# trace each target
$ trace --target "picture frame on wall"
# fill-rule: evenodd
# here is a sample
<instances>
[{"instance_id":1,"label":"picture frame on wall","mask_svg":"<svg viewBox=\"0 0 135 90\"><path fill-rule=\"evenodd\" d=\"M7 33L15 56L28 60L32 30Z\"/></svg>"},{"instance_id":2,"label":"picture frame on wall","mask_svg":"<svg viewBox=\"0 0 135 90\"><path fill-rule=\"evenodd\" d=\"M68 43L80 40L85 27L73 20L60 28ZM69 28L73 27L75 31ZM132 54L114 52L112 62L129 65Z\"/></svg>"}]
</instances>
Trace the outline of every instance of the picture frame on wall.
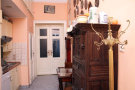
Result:
<instances>
[{"instance_id":1,"label":"picture frame on wall","mask_svg":"<svg viewBox=\"0 0 135 90\"><path fill-rule=\"evenodd\" d=\"M44 13L56 14L55 13L55 6L49 5L44 5Z\"/></svg>"}]
</instances>

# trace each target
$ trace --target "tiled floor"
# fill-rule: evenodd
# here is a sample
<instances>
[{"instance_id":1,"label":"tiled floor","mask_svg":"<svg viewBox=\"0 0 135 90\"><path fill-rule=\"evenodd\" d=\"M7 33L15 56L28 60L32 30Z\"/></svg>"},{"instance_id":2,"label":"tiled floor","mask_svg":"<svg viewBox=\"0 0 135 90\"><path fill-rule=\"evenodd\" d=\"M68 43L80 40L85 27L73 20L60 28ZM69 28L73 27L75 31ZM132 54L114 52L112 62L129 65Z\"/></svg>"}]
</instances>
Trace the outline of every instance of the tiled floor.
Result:
<instances>
[{"instance_id":1,"label":"tiled floor","mask_svg":"<svg viewBox=\"0 0 135 90\"><path fill-rule=\"evenodd\" d=\"M39 76L33 81L32 85L28 88L22 89L18 89L21 90L59 90L58 87L59 89L59 85L57 75L47 75L45 76Z\"/></svg>"},{"instance_id":2,"label":"tiled floor","mask_svg":"<svg viewBox=\"0 0 135 90\"><path fill-rule=\"evenodd\" d=\"M24 89L25 88L21 89L23 88L19 89L19 90L59 90L59 86L58 77L57 75L47 75L43 76L39 76L34 80L32 84L29 88L26 88ZM71 86L67 85L69 87L67 87L63 90L72 90L71 85L69 85Z\"/></svg>"}]
</instances>

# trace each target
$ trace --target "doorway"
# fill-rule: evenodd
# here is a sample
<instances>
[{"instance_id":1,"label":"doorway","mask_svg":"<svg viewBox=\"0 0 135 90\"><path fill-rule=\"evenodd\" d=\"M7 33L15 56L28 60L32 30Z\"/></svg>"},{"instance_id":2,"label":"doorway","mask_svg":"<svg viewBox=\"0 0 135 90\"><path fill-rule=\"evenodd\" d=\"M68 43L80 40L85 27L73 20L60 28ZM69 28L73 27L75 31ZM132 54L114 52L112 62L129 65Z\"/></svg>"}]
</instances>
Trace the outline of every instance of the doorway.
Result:
<instances>
[{"instance_id":1,"label":"doorway","mask_svg":"<svg viewBox=\"0 0 135 90\"><path fill-rule=\"evenodd\" d=\"M37 60L37 75L55 74L56 74L56 69L59 67L64 67L65 59L65 46L64 25L62 24L36 24L36 29L35 33L36 37L36 44Z\"/></svg>"}]
</instances>

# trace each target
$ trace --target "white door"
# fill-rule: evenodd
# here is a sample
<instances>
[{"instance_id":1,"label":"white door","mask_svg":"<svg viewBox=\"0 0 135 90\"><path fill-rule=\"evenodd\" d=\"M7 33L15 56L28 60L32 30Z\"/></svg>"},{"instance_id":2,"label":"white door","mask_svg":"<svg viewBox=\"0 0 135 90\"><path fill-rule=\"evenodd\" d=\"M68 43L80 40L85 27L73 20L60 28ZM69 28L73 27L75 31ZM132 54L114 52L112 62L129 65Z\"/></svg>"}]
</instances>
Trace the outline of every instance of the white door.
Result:
<instances>
[{"instance_id":1,"label":"white door","mask_svg":"<svg viewBox=\"0 0 135 90\"><path fill-rule=\"evenodd\" d=\"M64 65L65 59L64 61L65 56L64 37L64 29L62 25L37 25L36 28L37 34L36 32L37 36L36 34L37 42L37 73L38 75L51 74L56 74L56 71L57 67L64 67Z\"/></svg>"}]
</instances>

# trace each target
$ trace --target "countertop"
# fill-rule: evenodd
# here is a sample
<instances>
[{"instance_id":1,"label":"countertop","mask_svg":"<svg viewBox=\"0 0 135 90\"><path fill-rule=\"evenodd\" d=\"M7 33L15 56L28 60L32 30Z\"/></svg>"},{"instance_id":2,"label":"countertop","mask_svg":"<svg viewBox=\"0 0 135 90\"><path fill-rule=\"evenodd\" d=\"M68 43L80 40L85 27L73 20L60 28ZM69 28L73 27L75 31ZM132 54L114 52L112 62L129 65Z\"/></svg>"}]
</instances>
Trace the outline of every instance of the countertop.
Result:
<instances>
[{"instance_id":1,"label":"countertop","mask_svg":"<svg viewBox=\"0 0 135 90\"><path fill-rule=\"evenodd\" d=\"M16 67L20 65L22 63L18 62L6 62L10 65L9 66L3 69L3 74L4 74Z\"/></svg>"}]
</instances>

